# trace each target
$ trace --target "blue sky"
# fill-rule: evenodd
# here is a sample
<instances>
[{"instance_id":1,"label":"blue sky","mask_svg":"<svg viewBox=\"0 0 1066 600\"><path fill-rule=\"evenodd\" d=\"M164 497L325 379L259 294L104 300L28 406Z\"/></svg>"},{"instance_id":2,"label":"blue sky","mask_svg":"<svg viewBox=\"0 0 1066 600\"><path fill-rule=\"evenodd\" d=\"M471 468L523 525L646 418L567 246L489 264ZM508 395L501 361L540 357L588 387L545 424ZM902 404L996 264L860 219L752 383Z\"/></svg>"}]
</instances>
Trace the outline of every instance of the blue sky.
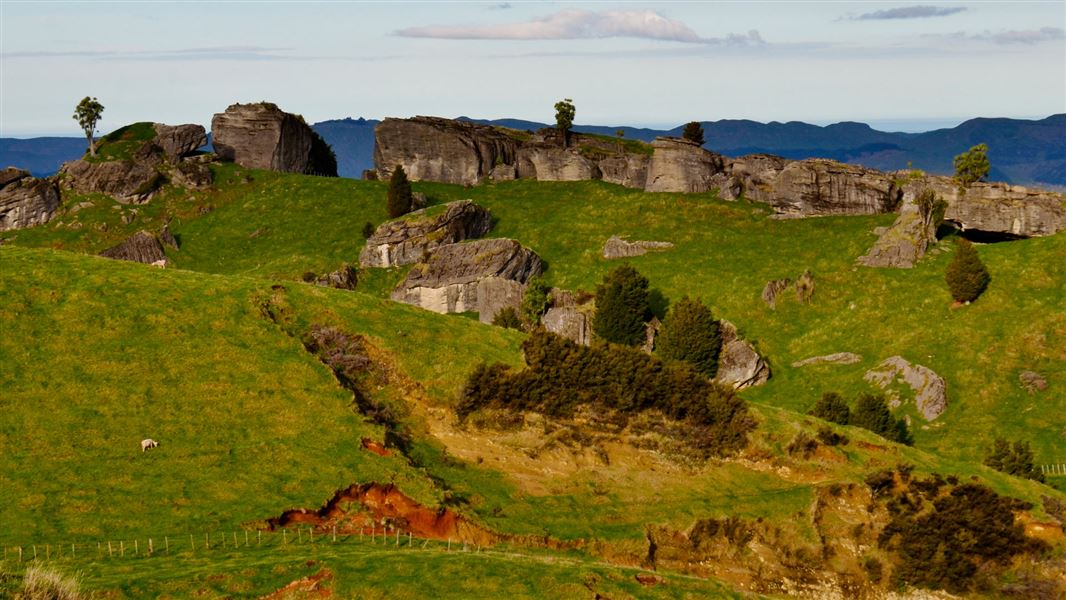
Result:
<instances>
[{"instance_id":1,"label":"blue sky","mask_svg":"<svg viewBox=\"0 0 1066 600\"><path fill-rule=\"evenodd\" d=\"M307 2L4 2L0 3L0 135L78 134L71 109L83 95L96 95L105 106L103 132L139 120L204 123L231 103L270 100L313 121L349 116L375 118L421 114L551 120L556 99L574 98L579 124L672 126L691 120L734 118L825 123L853 119L900 129L930 128L978 116L1041 117L1066 111L1066 1L1039 2L807 2Z\"/></svg>"}]
</instances>

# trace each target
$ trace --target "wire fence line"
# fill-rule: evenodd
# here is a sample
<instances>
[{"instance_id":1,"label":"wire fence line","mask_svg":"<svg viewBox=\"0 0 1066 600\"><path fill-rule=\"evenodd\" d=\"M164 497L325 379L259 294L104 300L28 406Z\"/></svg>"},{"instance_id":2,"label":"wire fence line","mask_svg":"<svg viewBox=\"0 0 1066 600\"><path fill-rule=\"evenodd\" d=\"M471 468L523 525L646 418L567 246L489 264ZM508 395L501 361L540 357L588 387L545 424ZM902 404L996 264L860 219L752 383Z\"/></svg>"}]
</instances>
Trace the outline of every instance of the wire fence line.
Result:
<instances>
[{"instance_id":1,"label":"wire fence line","mask_svg":"<svg viewBox=\"0 0 1066 600\"><path fill-rule=\"evenodd\" d=\"M1047 465L1040 465L1039 468L1041 473L1045 475L1058 476L1066 476L1066 464L1051 464Z\"/></svg>"},{"instance_id":2,"label":"wire fence line","mask_svg":"<svg viewBox=\"0 0 1066 600\"><path fill-rule=\"evenodd\" d=\"M429 549L439 551L482 551L482 546L460 540L419 537L396 528L374 527L356 532L347 529L339 531L336 527L326 530L301 527L296 529L284 528L277 531L247 530L194 534L194 533L74 542L15 544L3 544L2 559L3 563L25 563L33 561L72 561L129 559L176 555L187 556L211 552L236 552L258 548L278 549L305 546L366 544L386 549Z\"/></svg>"}]
</instances>

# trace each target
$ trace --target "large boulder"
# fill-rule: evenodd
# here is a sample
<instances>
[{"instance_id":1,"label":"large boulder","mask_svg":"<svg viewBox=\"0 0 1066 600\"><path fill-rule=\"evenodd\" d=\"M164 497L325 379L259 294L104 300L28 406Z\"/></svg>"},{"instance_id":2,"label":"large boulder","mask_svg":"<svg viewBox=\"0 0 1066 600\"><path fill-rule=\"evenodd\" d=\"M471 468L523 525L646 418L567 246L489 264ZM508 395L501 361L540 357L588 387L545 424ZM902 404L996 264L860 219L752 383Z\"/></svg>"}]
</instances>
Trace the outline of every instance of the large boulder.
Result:
<instances>
[{"instance_id":1,"label":"large boulder","mask_svg":"<svg viewBox=\"0 0 1066 600\"><path fill-rule=\"evenodd\" d=\"M590 321L587 314L572 306L557 306L549 309L542 317L541 321L546 330L561 336L582 345L588 346L591 342L591 332Z\"/></svg>"},{"instance_id":2,"label":"large boulder","mask_svg":"<svg viewBox=\"0 0 1066 600\"><path fill-rule=\"evenodd\" d=\"M0 231L31 227L48 222L54 215L61 202L60 192L55 180L51 178L40 179L30 176L29 172L9 166L0 172Z\"/></svg>"},{"instance_id":3,"label":"large boulder","mask_svg":"<svg viewBox=\"0 0 1066 600\"><path fill-rule=\"evenodd\" d=\"M650 156L641 154L620 154L600 159L597 164L603 181L636 189L644 189L646 185L648 168Z\"/></svg>"},{"instance_id":4,"label":"large boulder","mask_svg":"<svg viewBox=\"0 0 1066 600\"><path fill-rule=\"evenodd\" d=\"M146 264L165 265L167 260L163 245L157 236L142 230L131 236L119 244L101 252L99 256L112 259L138 262Z\"/></svg>"},{"instance_id":5,"label":"large boulder","mask_svg":"<svg viewBox=\"0 0 1066 600\"><path fill-rule=\"evenodd\" d=\"M900 356L893 356L884 360L864 375L864 379L884 389L898 380L909 386L915 392L915 402L919 411L926 420L931 421L937 418L947 408L946 385L944 379L928 368L921 365L913 364Z\"/></svg>"},{"instance_id":6,"label":"large boulder","mask_svg":"<svg viewBox=\"0 0 1066 600\"><path fill-rule=\"evenodd\" d=\"M499 312L505 308L509 308L520 311L526 288L525 283L502 277L489 277L479 281L476 289L477 303L476 308L481 322L491 324Z\"/></svg>"},{"instance_id":7,"label":"large boulder","mask_svg":"<svg viewBox=\"0 0 1066 600\"><path fill-rule=\"evenodd\" d=\"M511 239L488 239L440 246L431 253L426 261L413 265L407 276L391 294L392 299L441 313L469 312L479 310L478 293L479 284L486 279L499 278L523 284L543 271L542 259L534 252Z\"/></svg>"},{"instance_id":8,"label":"large boulder","mask_svg":"<svg viewBox=\"0 0 1066 600\"><path fill-rule=\"evenodd\" d=\"M703 193L715 187L715 175L724 172L725 162L722 156L702 148L698 143L680 138L659 137L651 143L653 153L649 163L646 178L645 192L658 192Z\"/></svg>"},{"instance_id":9,"label":"large boulder","mask_svg":"<svg viewBox=\"0 0 1066 600\"><path fill-rule=\"evenodd\" d=\"M121 203L144 203L150 200L167 179L160 168L164 161L164 156L160 147L147 140L135 151L129 159L102 161L98 159L84 158L66 163L61 170L62 179L69 188L80 194L99 193L109 195Z\"/></svg>"},{"instance_id":10,"label":"large boulder","mask_svg":"<svg viewBox=\"0 0 1066 600\"><path fill-rule=\"evenodd\" d=\"M224 112L215 114L212 119L212 142L217 156L224 161L234 162L244 167L294 173L306 173L316 170L311 163L311 152L314 134L302 117L283 111L271 103L263 102L252 104L232 104Z\"/></svg>"},{"instance_id":11,"label":"large boulder","mask_svg":"<svg viewBox=\"0 0 1066 600\"><path fill-rule=\"evenodd\" d=\"M392 221L386 222L377 228L360 254L360 267L389 267L417 263L426 252L437 247L479 237L487 233L492 227L491 215L483 208L468 199L447 204L442 212L433 211L430 215L425 209L414 212Z\"/></svg>"},{"instance_id":12,"label":"large boulder","mask_svg":"<svg viewBox=\"0 0 1066 600\"><path fill-rule=\"evenodd\" d=\"M736 327L728 321L720 320L720 327L722 344L717 373L715 381L723 385L729 385L737 389L741 389L765 383L770 377L770 367L750 343L739 337Z\"/></svg>"},{"instance_id":13,"label":"large boulder","mask_svg":"<svg viewBox=\"0 0 1066 600\"><path fill-rule=\"evenodd\" d=\"M414 181L434 181L465 185L474 185L486 179L497 165L515 165L516 140L501 130L494 127L442 118L420 116L409 119L386 119L375 127L374 164L379 178L388 179L396 165L401 165L409 178Z\"/></svg>"},{"instance_id":14,"label":"large boulder","mask_svg":"<svg viewBox=\"0 0 1066 600\"><path fill-rule=\"evenodd\" d=\"M948 203L944 218L956 224L964 231L976 231L1001 234L1018 237L1032 237L1052 235L1066 229L1066 195L1003 183L975 183L962 187L951 178L926 175L907 183L908 188L930 188Z\"/></svg>"},{"instance_id":15,"label":"large boulder","mask_svg":"<svg viewBox=\"0 0 1066 600\"><path fill-rule=\"evenodd\" d=\"M517 169L517 177L524 179L535 179L541 181L582 181L600 179L601 173L596 163L582 155L577 149L572 147L566 148L548 143L523 146L518 149L516 157Z\"/></svg>"},{"instance_id":16,"label":"large boulder","mask_svg":"<svg viewBox=\"0 0 1066 600\"><path fill-rule=\"evenodd\" d=\"M162 150L170 162L177 162L207 144L207 135L203 126L196 124L186 124L174 126L158 123L153 124L156 135L155 142Z\"/></svg>"},{"instance_id":17,"label":"large boulder","mask_svg":"<svg viewBox=\"0 0 1066 600\"><path fill-rule=\"evenodd\" d=\"M924 214L915 202L918 192L917 188L908 188L905 192L899 216L891 226L881 234L867 254L858 259L859 263L866 266L877 267L911 268L918 260L924 256L929 246L937 242L936 233L937 225L932 214Z\"/></svg>"},{"instance_id":18,"label":"large boulder","mask_svg":"<svg viewBox=\"0 0 1066 600\"><path fill-rule=\"evenodd\" d=\"M617 259L644 255L649 251L662 251L675 247L672 242L636 240L638 241L628 241L618 236L611 236L604 245L603 254L604 258L609 259Z\"/></svg>"},{"instance_id":19,"label":"large boulder","mask_svg":"<svg viewBox=\"0 0 1066 600\"><path fill-rule=\"evenodd\" d=\"M777 213L795 216L877 214L893 212L899 207L902 192L889 174L874 170L823 159L808 159L786 163L771 183L769 193L760 198L769 202ZM751 183L744 186L745 190L758 190L758 185Z\"/></svg>"}]
</instances>

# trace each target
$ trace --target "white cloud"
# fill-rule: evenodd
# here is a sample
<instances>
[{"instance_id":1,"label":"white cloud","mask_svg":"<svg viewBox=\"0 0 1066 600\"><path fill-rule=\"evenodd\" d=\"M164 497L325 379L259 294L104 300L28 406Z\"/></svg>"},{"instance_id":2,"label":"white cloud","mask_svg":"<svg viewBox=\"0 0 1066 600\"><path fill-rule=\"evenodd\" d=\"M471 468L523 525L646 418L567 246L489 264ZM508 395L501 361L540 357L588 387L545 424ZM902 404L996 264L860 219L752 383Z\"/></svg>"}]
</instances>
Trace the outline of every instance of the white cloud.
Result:
<instances>
[{"instance_id":1,"label":"white cloud","mask_svg":"<svg viewBox=\"0 0 1066 600\"><path fill-rule=\"evenodd\" d=\"M1055 41L1066 39L1066 32L1063 28L1049 27L1044 27L1039 29L1025 30L1002 30L994 32L989 29L979 33L971 34L963 32L943 35L939 34L929 34L922 37L935 38L951 40L965 40L989 42L1002 45L1019 44L1025 44L1030 45L1042 42Z\"/></svg>"},{"instance_id":2,"label":"white cloud","mask_svg":"<svg viewBox=\"0 0 1066 600\"><path fill-rule=\"evenodd\" d=\"M886 9L849 17L852 20L882 20L905 19L925 18L946 16L959 13L967 10L967 7L940 7L924 5L911 6Z\"/></svg>"},{"instance_id":3,"label":"white cloud","mask_svg":"<svg viewBox=\"0 0 1066 600\"><path fill-rule=\"evenodd\" d=\"M699 44L760 45L764 43L758 32L753 30L745 34L732 34L719 38L704 38L683 23L664 17L653 11L606 11L564 10L542 18L522 22L493 25L447 26L428 26L407 28L395 32L398 36L409 37L466 40L556 40L624 37L671 41Z\"/></svg>"}]
</instances>

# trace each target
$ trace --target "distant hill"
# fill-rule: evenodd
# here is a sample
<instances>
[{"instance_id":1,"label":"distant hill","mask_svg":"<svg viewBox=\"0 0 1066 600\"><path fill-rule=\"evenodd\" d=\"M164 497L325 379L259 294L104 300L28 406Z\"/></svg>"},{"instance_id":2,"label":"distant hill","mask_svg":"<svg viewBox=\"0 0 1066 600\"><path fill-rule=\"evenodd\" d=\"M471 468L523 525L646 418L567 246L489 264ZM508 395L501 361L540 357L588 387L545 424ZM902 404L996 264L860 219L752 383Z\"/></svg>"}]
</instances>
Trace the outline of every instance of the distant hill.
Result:
<instances>
[{"instance_id":1,"label":"distant hill","mask_svg":"<svg viewBox=\"0 0 1066 600\"><path fill-rule=\"evenodd\" d=\"M884 170L902 169L911 166L936 174L951 174L953 157L978 143L987 142L993 170L990 179L1049 187L1066 187L1066 113L1037 120L994 118L975 118L954 127L921 133L882 132L862 123L846 122L820 126L799 122L777 122L763 123L747 120L727 120L703 122L708 149L730 156L758 153L769 153L795 159L822 157ZM373 167L374 127L381 121L375 120L346 118L315 123L313 127L335 150L341 177L361 178L363 171ZM64 161L76 159L84 152L84 139L51 137L27 139L0 138L0 166L12 165L26 168L38 176L54 173ZM680 135L683 126L668 130L615 126L576 125L575 131L613 136L619 130L625 131L625 138L649 141L660 135ZM477 119L459 116L459 120L534 131L548 124L516 119Z\"/></svg>"}]
</instances>

